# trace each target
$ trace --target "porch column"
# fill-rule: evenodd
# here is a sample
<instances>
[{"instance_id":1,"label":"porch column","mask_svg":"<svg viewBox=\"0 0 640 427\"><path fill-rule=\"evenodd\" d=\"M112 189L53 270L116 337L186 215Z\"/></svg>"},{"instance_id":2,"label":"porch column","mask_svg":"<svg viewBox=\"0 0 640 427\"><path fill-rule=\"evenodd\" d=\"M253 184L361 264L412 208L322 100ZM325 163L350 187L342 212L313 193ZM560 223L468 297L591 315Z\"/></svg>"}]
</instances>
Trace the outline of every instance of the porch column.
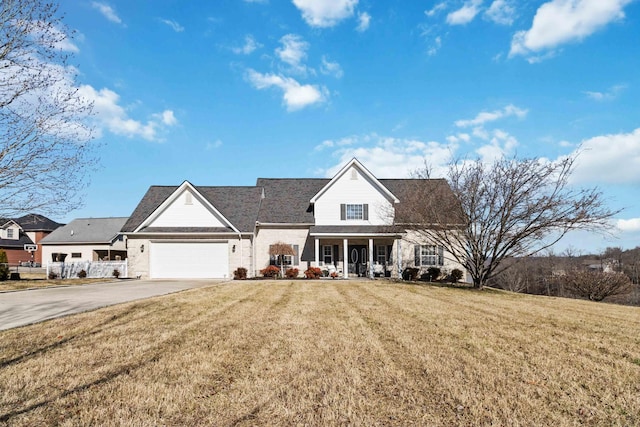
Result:
<instances>
[{"instance_id":1,"label":"porch column","mask_svg":"<svg viewBox=\"0 0 640 427\"><path fill-rule=\"evenodd\" d=\"M318 267L319 267L319 239L317 238L314 239L315 259L315 266Z\"/></svg>"},{"instance_id":2,"label":"porch column","mask_svg":"<svg viewBox=\"0 0 640 427\"><path fill-rule=\"evenodd\" d=\"M372 238L370 238L369 241L369 276L372 280L374 278L373 265L373 253L374 247Z\"/></svg>"},{"instance_id":3,"label":"porch column","mask_svg":"<svg viewBox=\"0 0 640 427\"><path fill-rule=\"evenodd\" d=\"M343 276L346 280L348 277L348 239L344 238L346 239L343 239Z\"/></svg>"},{"instance_id":4,"label":"porch column","mask_svg":"<svg viewBox=\"0 0 640 427\"><path fill-rule=\"evenodd\" d=\"M402 280L402 256L401 243L401 239L397 239L396 241L397 255L397 264L398 278Z\"/></svg>"}]
</instances>

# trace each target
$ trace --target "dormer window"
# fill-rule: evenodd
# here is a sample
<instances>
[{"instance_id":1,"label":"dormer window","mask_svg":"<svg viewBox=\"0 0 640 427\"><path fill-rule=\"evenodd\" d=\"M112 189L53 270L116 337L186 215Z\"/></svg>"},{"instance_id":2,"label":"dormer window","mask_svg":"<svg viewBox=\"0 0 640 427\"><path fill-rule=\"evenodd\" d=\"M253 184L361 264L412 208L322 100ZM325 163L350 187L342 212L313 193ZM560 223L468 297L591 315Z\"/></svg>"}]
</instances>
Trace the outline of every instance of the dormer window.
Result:
<instances>
[{"instance_id":1,"label":"dormer window","mask_svg":"<svg viewBox=\"0 0 640 427\"><path fill-rule=\"evenodd\" d=\"M7 231L7 239L14 239L14 230L13 228L9 228L5 231Z\"/></svg>"},{"instance_id":2,"label":"dormer window","mask_svg":"<svg viewBox=\"0 0 640 427\"><path fill-rule=\"evenodd\" d=\"M368 220L368 204L341 204L341 220Z\"/></svg>"}]
</instances>

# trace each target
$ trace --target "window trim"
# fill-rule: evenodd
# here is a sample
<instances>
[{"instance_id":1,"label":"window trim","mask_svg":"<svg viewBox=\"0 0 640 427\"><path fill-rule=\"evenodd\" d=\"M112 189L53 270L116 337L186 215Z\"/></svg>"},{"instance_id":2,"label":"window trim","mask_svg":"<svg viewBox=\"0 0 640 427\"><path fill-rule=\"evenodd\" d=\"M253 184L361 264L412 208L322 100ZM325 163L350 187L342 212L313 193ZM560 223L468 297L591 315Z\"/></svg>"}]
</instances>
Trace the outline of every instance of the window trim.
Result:
<instances>
[{"instance_id":1,"label":"window trim","mask_svg":"<svg viewBox=\"0 0 640 427\"><path fill-rule=\"evenodd\" d=\"M323 245L322 251L322 260L324 265L333 265L334 263L334 256L333 245ZM328 256L326 252L327 248L329 248L329 254ZM328 262L326 261L327 257L329 257L329 261Z\"/></svg>"},{"instance_id":2,"label":"window trim","mask_svg":"<svg viewBox=\"0 0 640 427\"><path fill-rule=\"evenodd\" d=\"M423 267L444 266L444 247L437 245L415 245L415 263L416 267Z\"/></svg>"},{"instance_id":3,"label":"window trim","mask_svg":"<svg viewBox=\"0 0 640 427\"><path fill-rule=\"evenodd\" d=\"M344 203L340 205L340 219L343 221L366 221L369 219L368 206L370 206L366 203ZM355 213L360 215L354 215L354 210L352 209L356 209ZM360 212L358 212L358 207Z\"/></svg>"}]
</instances>

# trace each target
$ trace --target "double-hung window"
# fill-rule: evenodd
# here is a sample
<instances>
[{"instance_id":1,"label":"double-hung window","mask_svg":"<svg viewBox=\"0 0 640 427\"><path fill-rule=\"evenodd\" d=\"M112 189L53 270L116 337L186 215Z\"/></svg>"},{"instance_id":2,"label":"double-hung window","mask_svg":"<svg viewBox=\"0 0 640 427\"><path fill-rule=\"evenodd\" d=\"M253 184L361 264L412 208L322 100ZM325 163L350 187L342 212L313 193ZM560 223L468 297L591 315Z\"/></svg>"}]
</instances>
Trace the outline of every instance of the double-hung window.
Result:
<instances>
[{"instance_id":1,"label":"double-hung window","mask_svg":"<svg viewBox=\"0 0 640 427\"><path fill-rule=\"evenodd\" d=\"M383 245L378 245L376 248L376 260L378 264L382 264L382 265L386 264L387 258L387 247Z\"/></svg>"},{"instance_id":2,"label":"double-hung window","mask_svg":"<svg viewBox=\"0 0 640 427\"><path fill-rule=\"evenodd\" d=\"M6 230L7 234L7 238L9 239L13 239L14 237L14 229L10 228L9 228Z\"/></svg>"},{"instance_id":3,"label":"double-hung window","mask_svg":"<svg viewBox=\"0 0 640 427\"><path fill-rule=\"evenodd\" d=\"M415 266L442 266L444 263L444 249L442 246L430 245L415 245Z\"/></svg>"},{"instance_id":4,"label":"double-hung window","mask_svg":"<svg viewBox=\"0 0 640 427\"><path fill-rule=\"evenodd\" d=\"M334 263L333 260L333 247L330 245L324 245L323 248L323 264L326 265L331 265Z\"/></svg>"},{"instance_id":5,"label":"double-hung window","mask_svg":"<svg viewBox=\"0 0 640 427\"><path fill-rule=\"evenodd\" d=\"M368 220L368 204L340 204L341 213L341 220Z\"/></svg>"}]
</instances>

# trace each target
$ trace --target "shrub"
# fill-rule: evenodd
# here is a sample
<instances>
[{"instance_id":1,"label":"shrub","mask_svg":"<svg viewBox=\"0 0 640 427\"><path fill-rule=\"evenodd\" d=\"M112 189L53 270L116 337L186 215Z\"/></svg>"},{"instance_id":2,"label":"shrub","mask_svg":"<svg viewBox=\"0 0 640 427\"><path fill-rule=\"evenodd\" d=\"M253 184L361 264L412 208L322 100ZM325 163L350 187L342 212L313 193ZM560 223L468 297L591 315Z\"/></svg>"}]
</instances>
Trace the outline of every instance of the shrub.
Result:
<instances>
[{"instance_id":1,"label":"shrub","mask_svg":"<svg viewBox=\"0 0 640 427\"><path fill-rule=\"evenodd\" d=\"M285 276L288 278L297 278L299 273L299 272L298 268L287 268L285 272Z\"/></svg>"},{"instance_id":2,"label":"shrub","mask_svg":"<svg viewBox=\"0 0 640 427\"><path fill-rule=\"evenodd\" d=\"M112 273L112 276L117 279L118 277L119 279L120 273L118 269L114 269Z\"/></svg>"},{"instance_id":3,"label":"shrub","mask_svg":"<svg viewBox=\"0 0 640 427\"><path fill-rule=\"evenodd\" d=\"M0 281L4 281L8 279L9 275L8 258L6 253L4 250L0 250Z\"/></svg>"},{"instance_id":4,"label":"shrub","mask_svg":"<svg viewBox=\"0 0 640 427\"><path fill-rule=\"evenodd\" d=\"M51 271L48 275L48 279L50 280L54 280L58 278L58 275L56 273L52 272Z\"/></svg>"},{"instance_id":5,"label":"shrub","mask_svg":"<svg viewBox=\"0 0 640 427\"><path fill-rule=\"evenodd\" d=\"M247 278L247 269L243 267L239 267L233 272L234 276L234 280L243 280Z\"/></svg>"},{"instance_id":6,"label":"shrub","mask_svg":"<svg viewBox=\"0 0 640 427\"><path fill-rule=\"evenodd\" d=\"M412 281L413 281L417 280L419 269L417 268L408 267L403 270L402 275L403 280Z\"/></svg>"},{"instance_id":7,"label":"shrub","mask_svg":"<svg viewBox=\"0 0 640 427\"><path fill-rule=\"evenodd\" d=\"M453 283L456 283L462 279L464 275L463 271L459 269L453 269L450 276Z\"/></svg>"},{"instance_id":8,"label":"shrub","mask_svg":"<svg viewBox=\"0 0 640 427\"><path fill-rule=\"evenodd\" d=\"M438 279L440 277L441 273L441 269L437 267L430 267L427 269L427 273L430 281L434 281Z\"/></svg>"},{"instance_id":9,"label":"shrub","mask_svg":"<svg viewBox=\"0 0 640 427\"><path fill-rule=\"evenodd\" d=\"M322 275L322 271L320 268L316 267L310 267L306 270L305 270L304 274L307 279L319 279Z\"/></svg>"},{"instance_id":10,"label":"shrub","mask_svg":"<svg viewBox=\"0 0 640 427\"><path fill-rule=\"evenodd\" d=\"M280 268L274 265L270 265L264 269L260 270L260 274L261 274L266 278L273 278L278 276L280 271Z\"/></svg>"},{"instance_id":11,"label":"shrub","mask_svg":"<svg viewBox=\"0 0 640 427\"><path fill-rule=\"evenodd\" d=\"M624 273L612 272L590 271L583 271L577 270L559 277L557 280L564 284L568 290L572 292L579 297L587 298L593 301L601 301L608 296L624 294L630 291L631 287L631 281Z\"/></svg>"},{"instance_id":12,"label":"shrub","mask_svg":"<svg viewBox=\"0 0 640 427\"><path fill-rule=\"evenodd\" d=\"M78 278L86 278L87 276L87 272L84 269L80 270L77 274Z\"/></svg>"},{"instance_id":13,"label":"shrub","mask_svg":"<svg viewBox=\"0 0 640 427\"><path fill-rule=\"evenodd\" d=\"M334 279L338 277L339 277L339 273L335 271L334 271L330 273L330 277L332 277Z\"/></svg>"}]
</instances>

